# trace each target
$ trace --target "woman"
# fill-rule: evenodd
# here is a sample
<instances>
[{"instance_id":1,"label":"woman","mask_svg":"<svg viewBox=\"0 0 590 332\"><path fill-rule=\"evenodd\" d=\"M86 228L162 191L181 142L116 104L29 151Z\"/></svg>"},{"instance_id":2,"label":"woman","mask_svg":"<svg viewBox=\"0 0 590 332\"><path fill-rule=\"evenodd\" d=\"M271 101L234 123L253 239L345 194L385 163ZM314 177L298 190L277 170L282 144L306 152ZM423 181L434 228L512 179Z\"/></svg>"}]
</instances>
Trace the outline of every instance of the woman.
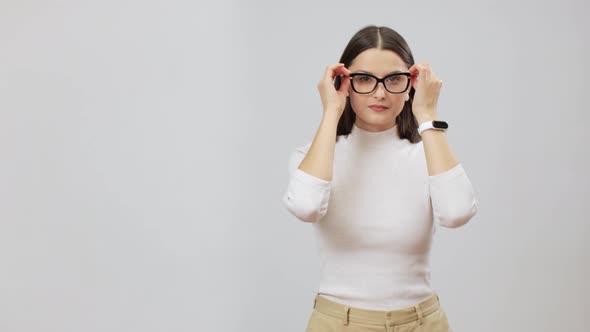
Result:
<instances>
[{"instance_id":1,"label":"woman","mask_svg":"<svg viewBox=\"0 0 590 332\"><path fill-rule=\"evenodd\" d=\"M477 207L472 185L462 166L454 156L446 136L446 124L437 113L437 100L442 83L426 63L415 63L406 41L395 31L386 27L367 26L355 34L345 49L339 63L328 66L318 86L323 106L323 117L315 137L311 143L295 149L290 158L290 178L283 202L287 209L300 220L312 223L318 236L321 262L321 279L306 331L451 331L437 293L430 286L429 256L432 238L438 226L461 227L475 215Z\"/></svg>"}]
</instances>

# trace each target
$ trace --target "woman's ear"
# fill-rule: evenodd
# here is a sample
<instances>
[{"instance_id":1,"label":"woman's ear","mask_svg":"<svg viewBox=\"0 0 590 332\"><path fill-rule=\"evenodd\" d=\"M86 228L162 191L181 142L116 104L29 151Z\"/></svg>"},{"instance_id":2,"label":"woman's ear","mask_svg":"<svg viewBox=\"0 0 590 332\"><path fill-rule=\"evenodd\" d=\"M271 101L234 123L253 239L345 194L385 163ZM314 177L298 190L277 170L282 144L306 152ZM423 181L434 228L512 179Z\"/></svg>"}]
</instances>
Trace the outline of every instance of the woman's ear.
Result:
<instances>
[{"instance_id":1,"label":"woman's ear","mask_svg":"<svg viewBox=\"0 0 590 332\"><path fill-rule=\"evenodd\" d=\"M409 99L409 93L406 93L405 96L405 101L408 101Z\"/></svg>"}]
</instances>

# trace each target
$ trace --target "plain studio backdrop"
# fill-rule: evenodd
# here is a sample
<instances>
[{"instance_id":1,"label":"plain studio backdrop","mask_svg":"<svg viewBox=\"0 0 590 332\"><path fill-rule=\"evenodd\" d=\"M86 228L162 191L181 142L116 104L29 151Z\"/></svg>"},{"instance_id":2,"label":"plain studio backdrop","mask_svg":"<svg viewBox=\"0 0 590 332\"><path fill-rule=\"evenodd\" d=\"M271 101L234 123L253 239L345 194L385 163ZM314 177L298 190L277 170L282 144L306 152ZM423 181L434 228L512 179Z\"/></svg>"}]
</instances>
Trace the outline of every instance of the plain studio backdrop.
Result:
<instances>
[{"instance_id":1,"label":"plain studio backdrop","mask_svg":"<svg viewBox=\"0 0 590 332\"><path fill-rule=\"evenodd\" d=\"M474 186L479 205L478 214L464 227L436 232L432 252L432 284L439 293L454 331L588 331L590 313L588 200L590 196L588 108L588 3L584 1L473 2L361 1L250 2L138 1L1 1L0 8L0 330L13 332L78 331L304 331L319 278L319 264L312 226L293 217L280 203L288 181L288 160L292 149L312 141L323 113L317 87L327 65L337 62L348 40L359 29L370 24L391 26L406 38L417 62L428 62L444 82L438 106L439 117L449 123L448 139Z\"/></svg>"}]
</instances>

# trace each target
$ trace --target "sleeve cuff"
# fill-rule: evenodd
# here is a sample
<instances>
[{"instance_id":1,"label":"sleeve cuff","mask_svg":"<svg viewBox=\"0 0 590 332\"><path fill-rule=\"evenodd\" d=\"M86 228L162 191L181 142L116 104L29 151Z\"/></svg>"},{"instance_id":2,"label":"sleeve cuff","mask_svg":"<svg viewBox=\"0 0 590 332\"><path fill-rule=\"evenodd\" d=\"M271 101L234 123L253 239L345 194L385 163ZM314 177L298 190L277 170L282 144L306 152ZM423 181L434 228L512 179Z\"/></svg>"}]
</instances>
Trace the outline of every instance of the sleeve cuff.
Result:
<instances>
[{"instance_id":1,"label":"sleeve cuff","mask_svg":"<svg viewBox=\"0 0 590 332\"><path fill-rule=\"evenodd\" d=\"M431 176L429 176L429 181L434 184L435 184L448 181L453 179L465 173L464 169L461 163L458 164L452 168L444 172Z\"/></svg>"}]
</instances>

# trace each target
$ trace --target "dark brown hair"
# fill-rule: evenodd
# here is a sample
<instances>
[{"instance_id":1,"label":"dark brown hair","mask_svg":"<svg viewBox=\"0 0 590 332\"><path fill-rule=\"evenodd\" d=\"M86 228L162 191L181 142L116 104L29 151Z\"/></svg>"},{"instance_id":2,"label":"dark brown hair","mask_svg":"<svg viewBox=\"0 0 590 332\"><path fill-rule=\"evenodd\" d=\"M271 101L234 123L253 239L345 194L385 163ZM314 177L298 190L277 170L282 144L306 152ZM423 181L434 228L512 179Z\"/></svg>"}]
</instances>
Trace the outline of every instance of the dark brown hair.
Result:
<instances>
[{"instance_id":1,"label":"dark brown hair","mask_svg":"<svg viewBox=\"0 0 590 332\"><path fill-rule=\"evenodd\" d=\"M398 33L390 28L371 25L360 30L353 36L344 50L340 60L347 68L351 65L352 61L361 53L367 49L376 48L384 50L390 50L394 52L404 61L408 68L414 65L414 60L411 51L404 38ZM407 139L412 143L417 143L421 141L421 137L417 132L418 124L412 112L412 103L415 90L410 86L409 99L405 103L401 112L396 118L396 122L400 138ZM348 98L342 115L339 120L337 128L337 140L339 135L348 135L351 131L357 115L353 112L349 98ZM340 77L336 77L334 84L337 90L340 86Z\"/></svg>"}]
</instances>

